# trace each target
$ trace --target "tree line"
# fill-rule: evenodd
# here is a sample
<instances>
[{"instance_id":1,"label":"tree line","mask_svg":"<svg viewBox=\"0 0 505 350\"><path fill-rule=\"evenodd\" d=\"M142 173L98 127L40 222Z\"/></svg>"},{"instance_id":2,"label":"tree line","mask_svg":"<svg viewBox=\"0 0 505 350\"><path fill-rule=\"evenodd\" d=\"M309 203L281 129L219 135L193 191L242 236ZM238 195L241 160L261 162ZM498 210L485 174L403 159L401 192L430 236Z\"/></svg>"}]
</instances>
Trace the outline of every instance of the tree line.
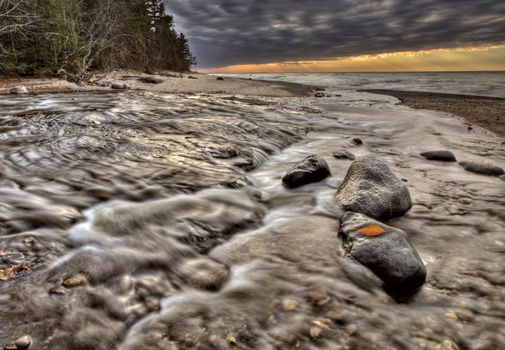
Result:
<instances>
[{"instance_id":1,"label":"tree line","mask_svg":"<svg viewBox=\"0 0 505 350\"><path fill-rule=\"evenodd\" d=\"M188 41L182 33L177 33L174 27L173 17L167 14L162 0L0 0L0 72L9 74L26 75L48 75L63 70L77 79L86 80L91 69L108 70L123 68L141 70L163 70L186 71L196 62L191 53Z\"/></svg>"}]
</instances>

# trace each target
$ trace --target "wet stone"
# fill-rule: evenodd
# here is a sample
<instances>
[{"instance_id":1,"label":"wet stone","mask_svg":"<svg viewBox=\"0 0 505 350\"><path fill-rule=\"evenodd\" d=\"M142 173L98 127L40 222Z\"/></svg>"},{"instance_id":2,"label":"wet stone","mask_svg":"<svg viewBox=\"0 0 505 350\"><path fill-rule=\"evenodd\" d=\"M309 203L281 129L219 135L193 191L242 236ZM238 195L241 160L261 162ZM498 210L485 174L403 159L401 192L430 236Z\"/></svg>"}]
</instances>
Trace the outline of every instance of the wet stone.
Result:
<instances>
[{"instance_id":1,"label":"wet stone","mask_svg":"<svg viewBox=\"0 0 505 350\"><path fill-rule=\"evenodd\" d=\"M296 188L310 183L319 182L332 174L327 163L323 158L316 155L312 155L307 157L301 162L288 171L287 174L283 177L282 181L285 187L290 188Z\"/></svg>"},{"instance_id":2,"label":"wet stone","mask_svg":"<svg viewBox=\"0 0 505 350\"><path fill-rule=\"evenodd\" d=\"M316 92L314 96L318 98L321 98L326 97L326 94L323 92Z\"/></svg>"},{"instance_id":3,"label":"wet stone","mask_svg":"<svg viewBox=\"0 0 505 350\"><path fill-rule=\"evenodd\" d=\"M425 158L429 160L441 161L448 162L456 162L456 158L454 154L452 152L445 150L436 150L434 151L429 151L421 153L420 155Z\"/></svg>"},{"instance_id":4,"label":"wet stone","mask_svg":"<svg viewBox=\"0 0 505 350\"><path fill-rule=\"evenodd\" d=\"M354 154L346 150L338 150L333 153L333 156L337 159L345 159L354 160L355 158Z\"/></svg>"},{"instance_id":5,"label":"wet stone","mask_svg":"<svg viewBox=\"0 0 505 350\"><path fill-rule=\"evenodd\" d=\"M375 219L384 220L404 215L412 206L410 194L408 188L402 181L398 179L386 164L372 156L366 156L359 158L352 163L342 184L337 193L337 201L342 208L346 211L361 213L366 215Z\"/></svg>"},{"instance_id":6,"label":"wet stone","mask_svg":"<svg viewBox=\"0 0 505 350\"><path fill-rule=\"evenodd\" d=\"M467 161L463 161L458 163L467 171L472 172L483 175L496 176L501 176L505 174L504 169L498 166L488 162Z\"/></svg>"},{"instance_id":7,"label":"wet stone","mask_svg":"<svg viewBox=\"0 0 505 350\"><path fill-rule=\"evenodd\" d=\"M16 347L18 350L27 349L31 346L32 342L32 340L30 336L26 335L15 340L14 343L16 346Z\"/></svg>"},{"instance_id":8,"label":"wet stone","mask_svg":"<svg viewBox=\"0 0 505 350\"><path fill-rule=\"evenodd\" d=\"M370 270L384 282L385 289L392 294L402 294L417 290L423 285L426 279L426 269L419 255L414 247L409 241L407 234L401 230L386 225L361 214L348 212L341 220L341 225L339 233L342 239L346 257L350 258L358 262Z\"/></svg>"},{"instance_id":9,"label":"wet stone","mask_svg":"<svg viewBox=\"0 0 505 350\"><path fill-rule=\"evenodd\" d=\"M359 138L353 138L352 141L353 144L357 146L361 146L363 144L363 140Z\"/></svg>"}]
</instances>

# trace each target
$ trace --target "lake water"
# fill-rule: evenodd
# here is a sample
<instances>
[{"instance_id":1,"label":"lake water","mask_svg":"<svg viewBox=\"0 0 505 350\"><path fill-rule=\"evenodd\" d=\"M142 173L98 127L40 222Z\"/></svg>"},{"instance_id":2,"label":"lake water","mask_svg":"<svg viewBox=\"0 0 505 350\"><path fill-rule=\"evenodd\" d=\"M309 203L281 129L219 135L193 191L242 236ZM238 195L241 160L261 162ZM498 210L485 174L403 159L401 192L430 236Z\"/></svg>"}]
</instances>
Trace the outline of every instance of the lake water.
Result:
<instances>
[{"instance_id":1,"label":"lake water","mask_svg":"<svg viewBox=\"0 0 505 350\"><path fill-rule=\"evenodd\" d=\"M406 91L417 91L475 95L500 97L505 98L505 72L460 72L450 73L445 72L441 73L293 73L228 75L254 79L275 80L322 86L344 91L349 91L363 89L390 89Z\"/></svg>"}]
</instances>

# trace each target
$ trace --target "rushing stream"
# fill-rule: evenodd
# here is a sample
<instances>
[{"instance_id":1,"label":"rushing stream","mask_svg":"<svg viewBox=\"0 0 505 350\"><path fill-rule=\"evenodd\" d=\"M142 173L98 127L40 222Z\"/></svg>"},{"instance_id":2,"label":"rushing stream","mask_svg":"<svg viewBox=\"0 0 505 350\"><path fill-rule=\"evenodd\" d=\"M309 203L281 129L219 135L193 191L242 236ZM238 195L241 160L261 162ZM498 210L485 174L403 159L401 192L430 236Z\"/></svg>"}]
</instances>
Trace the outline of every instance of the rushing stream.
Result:
<instances>
[{"instance_id":1,"label":"rushing stream","mask_svg":"<svg viewBox=\"0 0 505 350\"><path fill-rule=\"evenodd\" d=\"M500 139L480 129L469 130L462 121L450 115L398 106L394 98L363 93L343 92L340 98L243 98L202 95L169 95L141 92L117 94L67 94L0 98L0 270L18 266L12 277L0 282L0 346L15 349L9 342L26 334L32 338L32 349L362 349L505 349L505 183L498 178L469 173L456 163L433 162L419 156L420 152L438 149L451 149L459 160L486 160L505 167L505 146ZM372 154L386 163L408 186L414 205L405 216L387 222L407 233L429 271L426 283L418 293L399 299L388 295L368 273L344 260L338 229L342 213L334 197L352 161L334 158L332 154L342 148L358 156ZM324 157L330 166L332 177L291 191L282 187L281 177L295 164L311 153ZM360 147L350 142L356 136L365 142Z\"/></svg>"}]
</instances>

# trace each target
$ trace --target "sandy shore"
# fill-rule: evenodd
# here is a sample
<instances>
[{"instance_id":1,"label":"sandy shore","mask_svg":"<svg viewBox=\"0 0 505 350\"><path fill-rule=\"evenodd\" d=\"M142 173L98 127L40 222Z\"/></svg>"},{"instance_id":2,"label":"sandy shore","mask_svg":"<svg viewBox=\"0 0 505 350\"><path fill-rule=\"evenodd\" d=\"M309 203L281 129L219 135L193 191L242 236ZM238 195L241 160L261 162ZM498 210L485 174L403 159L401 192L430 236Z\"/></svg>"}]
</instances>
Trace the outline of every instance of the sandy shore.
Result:
<instances>
[{"instance_id":1,"label":"sandy shore","mask_svg":"<svg viewBox=\"0 0 505 350\"><path fill-rule=\"evenodd\" d=\"M106 82L114 84L127 84L130 90L143 90L172 93L198 93L221 94L237 94L251 96L296 97L310 96L313 91L312 87L294 83L276 82L230 78L226 77L218 80L217 76L195 73L182 74L170 72L164 74L150 75L129 71L116 71L108 74L95 74L90 81L89 85L82 87L62 79L52 78L38 78L28 79L24 78L12 79L0 79L0 94L8 94L10 89L17 86L25 86L29 92L34 94L45 93L80 92L86 91L99 92L116 92L122 90L114 90L107 86L103 87L98 85ZM146 83L139 80L146 77L160 79L161 83Z\"/></svg>"},{"instance_id":2,"label":"sandy shore","mask_svg":"<svg viewBox=\"0 0 505 350\"><path fill-rule=\"evenodd\" d=\"M362 90L368 92L393 96L399 99L403 104L415 109L424 109L435 110L454 114L463 118L471 124L475 124L484 128L494 133L499 136L505 136L505 99L501 98L491 97L450 94L388 90Z\"/></svg>"}]
</instances>

